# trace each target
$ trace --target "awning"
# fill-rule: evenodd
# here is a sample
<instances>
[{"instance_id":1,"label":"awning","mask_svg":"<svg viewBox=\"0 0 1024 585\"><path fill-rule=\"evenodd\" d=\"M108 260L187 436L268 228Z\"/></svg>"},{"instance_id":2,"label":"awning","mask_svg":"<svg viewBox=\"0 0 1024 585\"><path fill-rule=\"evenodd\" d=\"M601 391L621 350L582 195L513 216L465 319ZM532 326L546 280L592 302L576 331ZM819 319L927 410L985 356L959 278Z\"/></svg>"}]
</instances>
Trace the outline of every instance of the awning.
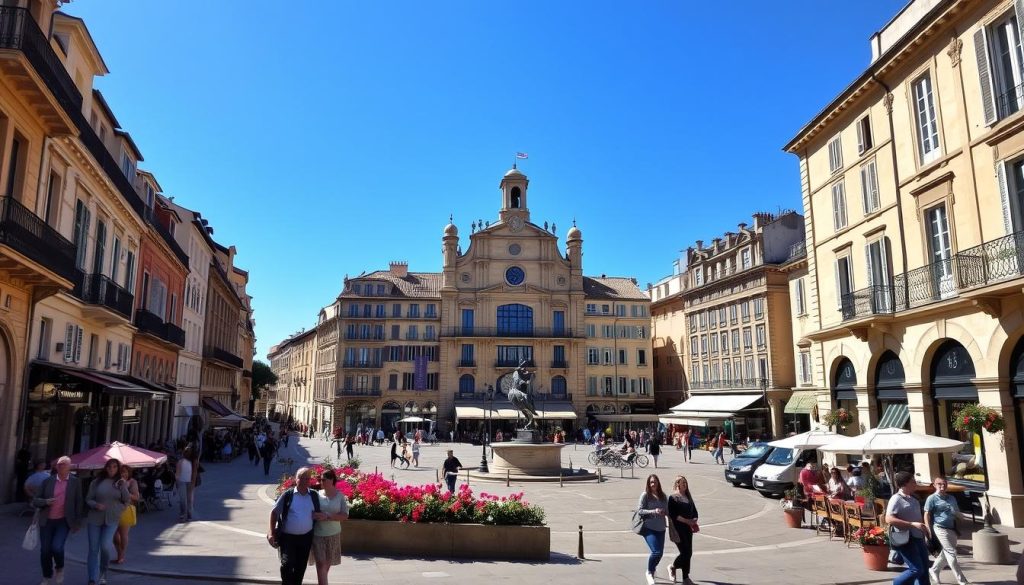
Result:
<instances>
[{"instance_id":1,"label":"awning","mask_svg":"<svg viewBox=\"0 0 1024 585\"><path fill-rule=\"evenodd\" d=\"M176 415L175 413L175 418L188 418L200 415L200 406L179 406Z\"/></svg>"},{"instance_id":2,"label":"awning","mask_svg":"<svg viewBox=\"0 0 1024 585\"><path fill-rule=\"evenodd\" d=\"M539 402L534 404L538 413L538 418L545 420L576 420L577 416L571 403L565 402Z\"/></svg>"},{"instance_id":3,"label":"awning","mask_svg":"<svg viewBox=\"0 0 1024 585\"><path fill-rule=\"evenodd\" d=\"M787 402L783 413L790 414L811 414L817 403L817 397L815 391L795 391Z\"/></svg>"},{"instance_id":4,"label":"awning","mask_svg":"<svg viewBox=\"0 0 1024 585\"><path fill-rule=\"evenodd\" d=\"M125 383L137 386L148 391L152 394L151 399L164 400L169 399L174 392L165 388L164 385L154 383L128 375L119 375L115 376L108 376L121 380Z\"/></svg>"},{"instance_id":5,"label":"awning","mask_svg":"<svg viewBox=\"0 0 1024 585\"><path fill-rule=\"evenodd\" d=\"M226 416L216 416L211 419L209 425L211 427L232 427L237 426L244 429L254 424L246 418L236 413L231 414Z\"/></svg>"},{"instance_id":6,"label":"awning","mask_svg":"<svg viewBox=\"0 0 1024 585\"><path fill-rule=\"evenodd\" d=\"M211 397L202 397L201 402L202 406L216 415L222 417L230 416L235 413L217 400Z\"/></svg>"},{"instance_id":7,"label":"awning","mask_svg":"<svg viewBox=\"0 0 1024 585\"><path fill-rule=\"evenodd\" d=\"M456 420L479 419L483 419L488 417L494 420L514 420L520 417L518 411L510 406L496 406L490 409L490 414L487 413L488 409L480 406L470 406L456 405Z\"/></svg>"},{"instance_id":8,"label":"awning","mask_svg":"<svg viewBox=\"0 0 1024 585\"><path fill-rule=\"evenodd\" d=\"M740 411L745 409L762 398L761 394L704 394L702 395L694 395L684 402L670 409L670 414L696 418L730 418Z\"/></svg>"},{"instance_id":9,"label":"awning","mask_svg":"<svg viewBox=\"0 0 1024 585\"><path fill-rule=\"evenodd\" d=\"M659 417L655 414L599 414L594 417L596 420L604 422L659 422Z\"/></svg>"},{"instance_id":10,"label":"awning","mask_svg":"<svg viewBox=\"0 0 1024 585\"><path fill-rule=\"evenodd\" d=\"M909 422L909 408L907 404L899 403L888 405L879 422L876 428L895 428L902 429Z\"/></svg>"},{"instance_id":11,"label":"awning","mask_svg":"<svg viewBox=\"0 0 1024 585\"><path fill-rule=\"evenodd\" d=\"M151 398L164 398L163 393L157 397L156 393L130 381L115 376L94 371L67 366L60 366L48 363L34 362L33 365L45 368L76 379L101 386L104 392L113 395L138 395Z\"/></svg>"},{"instance_id":12,"label":"awning","mask_svg":"<svg viewBox=\"0 0 1024 585\"><path fill-rule=\"evenodd\" d=\"M658 418L659 423L670 425L682 425L700 427L722 426L727 418L705 418L663 415Z\"/></svg>"}]
</instances>

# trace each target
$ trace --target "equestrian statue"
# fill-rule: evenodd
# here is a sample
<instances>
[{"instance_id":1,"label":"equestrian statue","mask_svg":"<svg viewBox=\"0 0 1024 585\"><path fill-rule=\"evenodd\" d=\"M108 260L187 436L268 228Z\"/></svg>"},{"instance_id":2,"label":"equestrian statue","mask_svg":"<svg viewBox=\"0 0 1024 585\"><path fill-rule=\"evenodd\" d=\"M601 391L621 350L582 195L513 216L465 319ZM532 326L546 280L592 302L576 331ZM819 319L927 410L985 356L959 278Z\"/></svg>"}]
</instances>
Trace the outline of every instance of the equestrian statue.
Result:
<instances>
[{"instance_id":1,"label":"equestrian statue","mask_svg":"<svg viewBox=\"0 0 1024 585\"><path fill-rule=\"evenodd\" d=\"M523 359L511 375L511 382L506 390L508 399L518 412L517 424L525 418L526 422L519 430L527 430L535 427L535 420L539 417L534 405L531 383L534 374L526 370L527 361Z\"/></svg>"}]
</instances>

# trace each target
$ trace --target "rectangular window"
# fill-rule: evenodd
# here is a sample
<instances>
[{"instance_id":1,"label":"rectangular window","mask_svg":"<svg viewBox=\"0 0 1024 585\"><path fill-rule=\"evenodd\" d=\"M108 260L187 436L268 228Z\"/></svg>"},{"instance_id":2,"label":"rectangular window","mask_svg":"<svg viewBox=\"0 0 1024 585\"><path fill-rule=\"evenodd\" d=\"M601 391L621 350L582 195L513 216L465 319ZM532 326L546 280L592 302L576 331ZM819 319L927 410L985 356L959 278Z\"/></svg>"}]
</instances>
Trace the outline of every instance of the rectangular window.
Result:
<instances>
[{"instance_id":1,"label":"rectangular window","mask_svg":"<svg viewBox=\"0 0 1024 585\"><path fill-rule=\"evenodd\" d=\"M436 304L431 303L426 305L425 310L425 318L437 318L436 309Z\"/></svg>"},{"instance_id":2,"label":"rectangular window","mask_svg":"<svg viewBox=\"0 0 1024 585\"><path fill-rule=\"evenodd\" d=\"M44 205L42 220L50 226L56 228L59 222L60 194L61 194L62 182L61 176L56 172L51 170L48 181L46 199Z\"/></svg>"},{"instance_id":3,"label":"rectangular window","mask_svg":"<svg viewBox=\"0 0 1024 585\"><path fill-rule=\"evenodd\" d=\"M646 395L650 394L651 385L650 384L650 380L647 378L639 378L640 385L640 389L639 393L642 395Z\"/></svg>"},{"instance_id":4,"label":"rectangular window","mask_svg":"<svg viewBox=\"0 0 1024 585\"><path fill-rule=\"evenodd\" d=\"M373 304L363 304L363 317L368 318L372 317L373 313Z\"/></svg>"},{"instance_id":5,"label":"rectangular window","mask_svg":"<svg viewBox=\"0 0 1024 585\"><path fill-rule=\"evenodd\" d=\"M941 298L948 298L956 293L953 281L950 234L946 207L943 203L927 210L926 215L928 234L929 251L933 267L932 273L935 279L934 287Z\"/></svg>"},{"instance_id":6,"label":"rectangular window","mask_svg":"<svg viewBox=\"0 0 1024 585\"><path fill-rule=\"evenodd\" d=\"M418 318L420 315L419 304L414 303L409 305L408 317L413 318Z\"/></svg>"},{"instance_id":7,"label":"rectangular window","mask_svg":"<svg viewBox=\"0 0 1024 585\"><path fill-rule=\"evenodd\" d=\"M625 305L621 304L616 304L615 307L615 312L616 316L624 317L625 315Z\"/></svg>"},{"instance_id":8,"label":"rectangular window","mask_svg":"<svg viewBox=\"0 0 1024 585\"><path fill-rule=\"evenodd\" d=\"M119 271L121 248L121 242L119 237L114 236L113 241L111 261L110 280L116 284L119 275Z\"/></svg>"},{"instance_id":9,"label":"rectangular window","mask_svg":"<svg viewBox=\"0 0 1024 585\"><path fill-rule=\"evenodd\" d=\"M712 334L710 337L710 351L712 355L718 355L718 344L719 338L717 334Z\"/></svg>"},{"instance_id":10,"label":"rectangular window","mask_svg":"<svg viewBox=\"0 0 1024 585\"><path fill-rule=\"evenodd\" d=\"M564 334L565 330L565 312L560 310L553 311L552 320L553 335L559 336Z\"/></svg>"},{"instance_id":11,"label":"rectangular window","mask_svg":"<svg viewBox=\"0 0 1024 585\"><path fill-rule=\"evenodd\" d=\"M589 314L597 314L597 308L596 304L592 303L587 303L586 306L586 313Z\"/></svg>"},{"instance_id":12,"label":"rectangular window","mask_svg":"<svg viewBox=\"0 0 1024 585\"><path fill-rule=\"evenodd\" d=\"M699 315L699 319L700 329L703 331L707 329L707 317L706 313L702 312Z\"/></svg>"},{"instance_id":13,"label":"rectangular window","mask_svg":"<svg viewBox=\"0 0 1024 585\"><path fill-rule=\"evenodd\" d=\"M397 303L392 304L392 318L400 318L402 314L401 308L401 304Z\"/></svg>"},{"instance_id":14,"label":"rectangular window","mask_svg":"<svg viewBox=\"0 0 1024 585\"><path fill-rule=\"evenodd\" d=\"M473 335L475 314L473 309L462 309L462 325L463 335Z\"/></svg>"},{"instance_id":15,"label":"rectangular window","mask_svg":"<svg viewBox=\"0 0 1024 585\"><path fill-rule=\"evenodd\" d=\"M619 394L628 394L628 383L626 377L618 377L618 390Z\"/></svg>"},{"instance_id":16,"label":"rectangular window","mask_svg":"<svg viewBox=\"0 0 1024 585\"><path fill-rule=\"evenodd\" d=\"M750 327L744 327L743 330L743 344L744 350L749 351L752 349L752 333Z\"/></svg>"},{"instance_id":17,"label":"rectangular window","mask_svg":"<svg viewBox=\"0 0 1024 585\"><path fill-rule=\"evenodd\" d=\"M37 350L37 357L40 359L49 361L50 355L50 336L52 329L52 320L45 318L40 319L39 336Z\"/></svg>"},{"instance_id":18,"label":"rectangular window","mask_svg":"<svg viewBox=\"0 0 1024 585\"><path fill-rule=\"evenodd\" d=\"M605 376L603 379L604 396L609 396L613 395L613 378L610 376Z\"/></svg>"},{"instance_id":19,"label":"rectangular window","mask_svg":"<svg viewBox=\"0 0 1024 585\"><path fill-rule=\"evenodd\" d=\"M687 319L689 326L689 331L692 333L697 330L697 321L694 315L690 315ZM1024 173L1021 174L1024 175Z\"/></svg>"},{"instance_id":20,"label":"rectangular window","mask_svg":"<svg viewBox=\"0 0 1024 585\"><path fill-rule=\"evenodd\" d=\"M615 337L615 333L614 326L605 324L607 325L602 325L602 337L610 339Z\"/></svg>"},{"instance_id":21,"label":"rectangular window","mask_svg":"<svg viewBox=\"0 0 1024 585\"><path fill-rule=\"evenodd\" d=\"M698 268L694 271L695 279L695 286L703 286L703 268Z\"/></svg>"},{"instance_id":22,"label":"rectangular window","mask_svg":"<svg viewBox=\"0 0 1024 585\"><path fill-rule=\"evenodd\" d=\"M766 330L764 325L757 325L756 330L756 339L758 348L764 348L766 345Z\"/></svg>"},{"instance_id":23,"label":"rectangular window","mask_svg":"<svg viewBox=\"0 0 1024 585\"><path fill-rule=\"evenodd\" d=\"M795 311L798 316L802 316L806 314L805 288L804 283L804 277L796 279L794 289L794 297Z\"/></svg>"},{"instance_id":24,"label":"rectangular window","mask_svg":"<svg viewBox=\"0 0 1024 585\"><path fill-rule=\"evenodd\" d=\"M378 284L376 288L376 292L377 296L384 296L385 294L385 285L381 284Z\"/></svg>"},{"instance_id":25,"label":"rectangular window","mask_svg":"<svg viewBox=\"0 0 1024 585\"><path fill-rule=\"evenodd\" d=\"M386 305L382 304L377 304L375 310L375 318L386 318Z\"/></svg>"},{"instance_id":26,"label":"rectangular window","mask_svg":"<svg viewBox=\"0 0 1024 585\"><path fill-rule=\"evenodd\" d=\"M838 135L828 143L829 167L830 173L835 173L841 169L843 165L841 142L841 137Z\"/></svg>"},{"instance_id":27,"label":"rectangular window","mask_svg":"<svg viewBox=\"0 0 1024 585\"><path fill-rule=\"evenodd\" d=\"M391 332L390 339L395 340L400 339L400 325L391 325Z\"/></svg>"},{"instance_id":28,"label":"rectangular window","mask_svg":"<svg viewBox=\"0 0 1024 585\"><path fill-rule=\"evenodd\" d=\"M75 221L73 235L73 242L76 247L76 266L80 269L84 270L86 257L88 238L88 231L90 220L90 212L83 201L79 199L76 202Z\"/></svg>"},{"instance_id":29,"label":"rectangular window","mask_svg":"<svg viewBox=\"0 0 1024 585\"><path fill-rule=\"evenodd\" d=\"M861 167L860 172L862 191L862 204L864 213L867 214L874 212L880 207L880 200L877 175L876 163L873 159Z\"/></svg>"},{"instance_id":30,"label":"rectangular window","mask_svg":"<svg viewBox=\"0 0 1024 585\"><path fill-rule=\"evenodd\" d=\"M602 304L601 309L602 314L606 314L604 315L610 314L610 305L606 304Z\"/></svg>"},{"instance_id":31,"label":"rectangular window","mask_svg":"<svg viewBox=\"0 0 1024 585\"><path fill-rule=\"evenodd\" d=\"M1018 111L1024 103L1024 56L1022 49L1016 10L1009 10L1006 14L987 27L979 29L974 36L985 114L986 124L990 124L996 120L1004 118Z\"/></svg>"},{"instance_id":32,"label":"rectangular window","mask_svg":"<svg viewBox=\"0 0 1024 585\"><path fill-rule=\"evenodd\" d=\"M716 311L712 309L708 311L708 317L709 327L714 330L717 326Z\"/></svg>"},{"instance_id":33,"label":"rectangular window","mask_svg":"<svg viewBox=\"0 0 1024 585\"><path fill-rule=\"evenodd\" d=\"M844 181L840 180L834 183L831 188L832 198L834 229L837 231L847 226L847 217L845 191Z\"/></svg>"},{"instance_id":34,"label":"rectangular window","mask_svg":"<svg viewBox=\"0 0 1024 585\"><path fill-rule=\"evenodd\" d=\"M599 365L600 361L600 353L598 348L588 347L587 350L587 361L588 365Z\"/></svg>"},{"instance_id":35,"label":"rectangular window","mask_svg":"<svg viewBox=\"0 0 1024 585\"><path fill-rule=\"evenodd\" d=\"M418 325L409 325L407 331L407 340L418 340L419 336L418 335Z\"/></svg>"},{"instance_id":36,"label":"rectangular window","mask_svg":"<svg viewBox=\"0 0 1024 585\"><path fill-rule=\"evenodd\" d=\"M627 365L627 349L618 349L617 356L618 354L618 362L617 360L618 365Z\"/></svg>"},{"instance_id":37,"label":"rectangular window","mask_svg":"<svg viewBox=\"0 0 1024 585\"><path fill-rule=\"evenodd\" d=\"M587 396L596 396L598 392L598 384L597 377L593 376L589 376L587 382Z\"/></svg>"},{"instance_id":38,"label":"rectangular window","mask_svg":"<svg viewBox=\"0 0 1024 585\"><path fill-rule=\"evenodd\" d=\"M588 338L592 338L596 337L596 324L586 324L586 335Z\"/></svg>"},{"instance_id":39,"label":"rectangular window","mask_svg":"<svg viewBox=\"0 0 1024 585\"><path fill-rule=\"evenodd\" d=\"M612 352L611 348L602 348L602 363L605 365L613 365Z\"/></svg>"},{"instance_id":40,"label":"rectangular window","mask_svg":"<svg viewBox=\"0 0 1024 585\"><path fill-rule=\"evenodd\" d=\"M754 299L753 298L754 315L754 319L758 320L762 319L764 315L764 299L759 297Z\"/></svg>"},{"instance_id":41,"label":"rectangular window","mask_svg":"<svg viewBox=\"0 0 1024 585\"><path fill-rule=\"evenodd\" d=\"M11 197L20 202L22 199L22 183L24 172L22 166L24 145L23 140L19 134L15 132L10 151L6 195Z\"/></svg>"},{"instance_id":42,"label":"rectangular window","mask_svg":"<svg viewBox=\"0 0 1024 585\"><path fill-rule=\"evenodd\" d=\"M732 344L731 342L733 352L737 352L740 351L740 334L739 330L734 329L731 333L731 338Z\"/></svg>"},{"instance_id":43,"label":"rectangular window","mask_svg":"<svg viewBox=\"0 0 1024 585\"><path fill-rule=\"evenodd\" d=\"M425 325L424 339L429 341L435 339L435 327L432 325Z\"/></svg>"},{"instance_id":44,"label":"rectangular window","mask_svg":"<svg viewBox=\"0 0 1024 585\"><path fill-rule=\"evenodd\" d=\"M646 353L646 349L637 349L637 366L646 366L647 364Z\"/></svg>"},{"instance_id":45,"label":"rectangular window","mask_svg":"<svg viewBox=\"0 0 1024 585\"><path fill-rule=\"evenodd\" d=\"M690 339L691 351L691 355L694 356L698 355L699 351L699 340L697 336L692 336Z\"/></svg>"},{"instance_id":46,"label":"rectangular window","mask_svg":"<svg viewBox=\"0 0 1024 585\"><path fill-rule=\"evenodd\" d=\"M734 304L729 306L729 318L730 324L735 325L738 321L737 311L738 312L737 306Z\"/></svg>"},{"instance_id":47,"label":"rectangular window","mask_svg":"<svg viewBox=\"0 0 1024 585\"><path fill-rule=\"evenodd\" d=\"M359 305L354 303L348 305L348 317L359 318Z\"/></svg>"},{"instance_id":48,"label":"rectangular window","mask_svg":"<svg viewBox=\"0 0 1024 585\"><path fill-rule=\"evenodd\" d=\"M701 355L706 355L708 352L708 348L707 335L700 335L700 343Z\"/></svg>"},{"instance_id":49,"label":"rectangular window","mask_svg":"<svg viewBox=\"0 0 1024 585\"><path fill-rule=\"evenodd\" d=\"M388 390L398 390L398 374L393 373L388 375Z\"/></svg>"},{"instance_id":50,"label":"rectangular window","mask_svg":"<svg viewBox=\"0 0 1024 585\"><path fill-rule=\"evenodd\" d=\"M940 156L940 152L937 121L937 115L934 101L933 88L929 73L926 73L913 82L912 86L920 162L923 166L935 160Z\"/></svg>"},{"instance_id":51,"label":"rectangular window","mask_svg":"<svg viewBox=\"0 0 1024 585\"><path fill-rule=\"evenodd\" d=\"M750 322L750 305L748 301L742 301L740 304L741 313L741 317L743 322Z\"/></svg>"},{"instance_id":52,"label":"rectangular window","mask_svg":"<svg viewBox=\"0 0 1024 585\"><path fill-rule=\"evenodd\" d=\"M565 364L566 359L565 354L565 345L554 345L553 348L553 360L554 364Z\"/></svg>"},{"instance_id":53,"label":"rectangular window","mask_svg":"<svg viewBox=\"0 0 1024 585\"><path fill-rule=\"evenodd\" d=\"M836 301L837 307L842 307L845 298L853 292L853 286L852 269L849 256L844 256L837 259L835 265L835 275L837 296Z\"/></svg>"},{"instance_id":54,"label":"rectangular window","mask_svg":"<svg viewBox=\"0 0 1024 585\"><path fill-rule=\"evenodd\" d=\"M748 248L746 248L741 251L741 263L744 270L751 268L752 266L751 250Z\"/></svg>"},{"instance_id":55,"label":"rectangular window","mask_svg":"<svg viewBox=\"0 0 1024 585\"><path fill-rule=\"evenodd\" d=\"M873 147L873 139L869 115L866 115L859 119L856 125L858 145L858 154L863 154Z\"/></svg>"},{"instance_id":56,"label":"rectangular window","mask_svg":"<svg viewBox=\"0 0 1024 585\"><path fill-rule=\"evenodd\" d=\"M714 382L718 382L720 379L720 366L718 362L714 362L711 367L711 380Z\"/></svg>"},{"instance_id":57,"label":"rectangular window","mask_svg":"<svg viewBox=\"0 0 1024 585\"><path fill-rule=\"evenodd\" d=\"M721 332L721 350L723 354L728 355L729 351L729 332Z\"/></svg>"},{"instance_id":58,"label":"rectangular window","mask_svg":"<svg viewBox=\"0 0 1024 585\"><path fill-rule=\"evenodd\" d=\"M725 307L721 307L718 311L719 311L719 326L723 327L726 326L727 320L727 313Z\"/></svg>"},{"instance_id":59,"label":"rectangular window","mask_svg":"<svg viewBox=\"0 0 1024 585\"><path fill-rule=\"evenodd\" d=\"M810 351L802 350L799 355L799 380L802 385L806 385L811 383L811 366Z\"/></svg>"},{"instance_id":60,"label":"rectangular window","mask_svg":"<svg viewBox=\"0 0 1024 585\"><path fill-rule=\"evenodd\" d=\"M744 360L744 379L752 382L755 378L753 359L749 357Z\"/></svg>"}]
</instances>

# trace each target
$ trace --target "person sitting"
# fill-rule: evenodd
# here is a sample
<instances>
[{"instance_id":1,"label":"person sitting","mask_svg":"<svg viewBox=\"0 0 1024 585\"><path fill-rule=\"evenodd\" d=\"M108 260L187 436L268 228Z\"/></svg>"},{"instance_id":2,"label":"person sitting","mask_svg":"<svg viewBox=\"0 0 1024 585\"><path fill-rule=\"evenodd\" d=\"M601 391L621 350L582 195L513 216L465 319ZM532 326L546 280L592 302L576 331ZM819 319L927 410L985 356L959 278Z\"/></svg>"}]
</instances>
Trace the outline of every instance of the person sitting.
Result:
<instances>
[{"instance_id":1,"label":"person sitting","mask_svg":"<svg viewBox=\"0 0 1024 585\"><path fill-rule=\"evenodd\" d=\"M830 477L827 483L827 487L826 491L829 498L834 498L844 500L849 499L849 488L843 479L839 467L832 467L830 471Z\"/></svg>"},{"instance_id":2,"label":"person sitting","mask_svg":"<svg viewBox=\"0 0 1024 585\"><path fill-rule=\"evenodd\" d=\"M864 488L865 484L861 468L857 467L853 467L849 477L847 480L847 485L854 494Z\"/></svg>"}]
</instances>

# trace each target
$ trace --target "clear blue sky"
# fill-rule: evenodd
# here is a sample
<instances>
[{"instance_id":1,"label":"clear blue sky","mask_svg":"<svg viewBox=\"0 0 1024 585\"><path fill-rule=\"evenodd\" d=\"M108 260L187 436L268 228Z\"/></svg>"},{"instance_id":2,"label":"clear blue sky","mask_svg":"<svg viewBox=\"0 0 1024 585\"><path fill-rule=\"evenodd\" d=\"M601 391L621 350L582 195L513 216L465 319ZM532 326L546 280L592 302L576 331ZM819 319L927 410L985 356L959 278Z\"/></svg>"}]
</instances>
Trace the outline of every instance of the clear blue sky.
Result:
<instances>
[{"instance_id":1,"label":"clear blue sky","mask_svg":"<svg viewBox=\"0 0 1024 585\"><path fill-rule=\"evenodd\" d=\"M318 309L336 298L344 276L385 267L390 260L407 260L414 271L440 271L442 230L451 212L464 236L473 219L495 220L500 203L497 185L517 150L530 153L521 167L531 178L530 206L534 222L555 221L562 239L574 216L584 233L586 273L635 276L642 286L669 273L672 261L697 239L711 240L757 211L800 206L797 159L780 151L782 144L869 64L868 37L898 12L905 0L748 2L553 2L549 1L333 2L76 0L63 9L84 18L112 73L96 83L146 157L141 167L154 172L168 194L210 219L217 241L238 246L237 264L250 271L260 356L287 335L314 324Z\"/></svg>"}]
</instances>

